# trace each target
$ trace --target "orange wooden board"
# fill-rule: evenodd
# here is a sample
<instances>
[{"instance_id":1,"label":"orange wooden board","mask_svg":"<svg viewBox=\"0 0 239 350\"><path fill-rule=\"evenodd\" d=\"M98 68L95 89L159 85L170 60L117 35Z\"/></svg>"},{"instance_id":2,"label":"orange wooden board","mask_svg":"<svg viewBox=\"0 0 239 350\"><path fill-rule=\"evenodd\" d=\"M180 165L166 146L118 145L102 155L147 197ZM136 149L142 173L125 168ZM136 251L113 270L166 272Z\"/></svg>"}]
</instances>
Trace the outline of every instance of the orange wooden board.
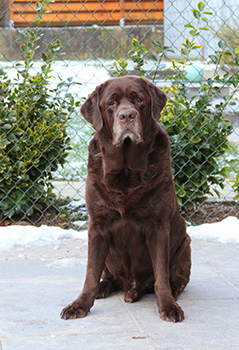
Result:
<instances>
[{"instance_id":1,"label":"orange wooden board","mask_svg":"<svg viewBox=\"0 0 239 350\"><path fill-rule=\"evenodd\" d=\"M151 23L159 20L163 20L163 1L126 1L100 1L90 0L86 1L72 0L55 0L55 2L48 5L45 9L48 12L43 15L43 19L40 25L45 26L49 23L50 26L76 25L93 24L118 24L123 17L125 20L126 24L134 23L139 21L142 23ZM37 13L35 9L37 0L27 1L29 0L10 0L11 7L10 5L9 18L14 22L14 26L19 27L24 27L33 24L37 17Z\"/></svg>"}]
</instances>

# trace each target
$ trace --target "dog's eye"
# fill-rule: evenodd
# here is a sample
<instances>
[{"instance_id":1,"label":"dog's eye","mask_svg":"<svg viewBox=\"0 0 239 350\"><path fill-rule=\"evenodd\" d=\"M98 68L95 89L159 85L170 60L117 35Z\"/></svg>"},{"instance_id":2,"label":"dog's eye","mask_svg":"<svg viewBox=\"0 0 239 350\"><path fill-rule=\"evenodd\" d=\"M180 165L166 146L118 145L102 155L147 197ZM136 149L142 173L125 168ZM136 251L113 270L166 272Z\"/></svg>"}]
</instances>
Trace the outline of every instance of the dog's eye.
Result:
<instances>
[{"instance_id":1,"label":"dog's eye","mask_svg":"<svg viewBox=\"0 0 239 350\"><path fill-rule=\"evenodd\" d=\"M143 102L143 100L139 97L137 97L137 102Z\"/></svg>"},{"instance_id":2,"label":"dog's eye","mask_svg":"<svg viewBox=\"0 0 239 350\"><path fill-rule=\"evenodd\" d=\"M110 106L114 105L115 103L115 101L114 100L110 100L108 104Z\"/></svg>"}]
</instances>

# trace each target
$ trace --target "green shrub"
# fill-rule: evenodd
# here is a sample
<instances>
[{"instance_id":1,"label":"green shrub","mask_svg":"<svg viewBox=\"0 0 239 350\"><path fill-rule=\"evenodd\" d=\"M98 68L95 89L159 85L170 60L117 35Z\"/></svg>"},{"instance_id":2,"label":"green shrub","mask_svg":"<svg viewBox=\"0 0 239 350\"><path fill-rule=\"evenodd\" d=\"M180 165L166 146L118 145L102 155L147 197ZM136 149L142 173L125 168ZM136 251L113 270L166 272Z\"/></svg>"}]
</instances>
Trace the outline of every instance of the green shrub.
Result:
<instances>
[{"instance_id":1,"label":"green shrub","mask_svg":"<svg viewBox=\"0 0 239 350\"><path fill-rule=\"evenodd\" d=\"M233 187L233 190L238 194L235 196L235 200L238 200L239 198L239 171L236 175L236 177L234 181L233 181L234 183L232 187Z\"/></svg>"},{"instance_id":2,"label":"green shrub","mask_svg":"<svg viewBox=\"0 0 239 350\"><path fill-rule=\"evenodd\" d=\"M17 80L12 82L2 70L0 70L0 214L11 218L16 213L22 217L32 214L34 210L42 210L49 205L54 197L51 184L52 172L56 170L59 165L63 165L69 149L69 139L66 132L66 124L74 106L74 99L68 92L70 81L66 83L62 82L54 89L49 90L49 80L51 76L51 66L62 47L58 39L55 44L46 44L46 51L41 54L43 61L40 72L30 75L30 69L33 65L33 60L39 35L39 29L25 30L21 45L25 62L16 64L17 72ZM36 4L39 13L38 22L41 17L44 6L48 1Z\"/></svg>"},{"instance_id":3,"label":"green shrub","mask_svg":"<svg viewBox=\"0 0 239 350\"><path fill-rule=\"evenodd\" d=\"M226 43L228 50L226 50L223 54L221 59L224 64L227 64L232 72L238 70L238 65L235 64L235 59L239 60L239 27L237 19L233 19L233 24L225 23L225 22L221 25L217 31L217 33L218 37Z\"/></svg>"},{"instance_id":4,"label":"green shrub","mask_svg":"<svg viewBox=\"0 0 239 350\"><path fill-rule=\"evenodd\" d=\"M201 201L214 190L220 196L216 186L224 187L224 181L227 174L227 167L220 165L219 158L228 150L228 135L233 131L229 121L225 119L225 110L228 104L233 104L232 99L238 87L238 71L231 73L227 66L221 63L221 58L225 53L229 54L229 50L224 41L220 40L218 44L218 49L210 57L215 66L213 77L198 82L199 86L199 92L190 98L188 91L190 85L187 75L187 69L194 64L190 60L201 46L196 44L196 39L201 30L208 30L206 25L211 12L204 10L205 4L200 1L197 9L193 9L193 14L196 20L195 27L191 24L184 25L189 29L189 36L182 45L181 58L178 62L172 61L173 74L168 74L167 71L162 72L165 76L165 80L171 80L170 86L164 89L169 97L166 106L163 111L161 120L171 139L172 155L172 165L178 200L181 206L193 205ZM172 51L169 47L164 47L158 42L154 40L154 45L158 47L160 51L158 57L148 54L140 43L134 38L133 48L129 53L129 57L114 63L111 71L114 76L127 74L128 59L133 57L135 69L142 76L146 75L143 66L145 58L150 58L155 62L154 67L148 75L153 81L157 76L159 67L163 58L167 57L167 52ZM229 95L224 95L222 89L228 86L235 87ZM213 106L213 103L217 97L221 97L220 101ZM239 62L235 55L235 64L238 68ZM205 25L200 25L203 20ZM220 71L224 73L219 75Z\"/></svg>"},{"instance_id":5,"label":"green shrub","mask_svg":"<svg viewBox=\"0 0 239 350\"><path fill-rule=\"evenodd\" d=\"M227 137L230 133L232 128L228 121L224 119L223 104L216 105L214 111L210 110L213 94L209 86L205 84L200 87L198 100L193 102L193 98L189 101L185 101L185 96L183 92L183 84L177 87L173 84L170 90L173 94L163 112L163 118L162 122L170 137L173 169L175 183L180 205L192 205L203 200L207 194L213 194L213 190L220 196L215 186L218 185L222 188L224 187L224 181L227 174L227 167L221 167L218 159L224 154L228 147L228 142Z\"/></svg>"}]
</instances>

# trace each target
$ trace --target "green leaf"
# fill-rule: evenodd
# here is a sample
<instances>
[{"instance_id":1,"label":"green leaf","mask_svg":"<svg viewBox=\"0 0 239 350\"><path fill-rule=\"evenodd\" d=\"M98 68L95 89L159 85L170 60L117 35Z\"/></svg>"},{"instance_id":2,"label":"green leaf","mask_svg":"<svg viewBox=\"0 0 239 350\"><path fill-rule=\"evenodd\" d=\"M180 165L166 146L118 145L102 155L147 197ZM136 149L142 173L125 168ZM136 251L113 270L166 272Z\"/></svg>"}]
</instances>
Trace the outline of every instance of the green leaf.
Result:
<instances>
[{"instance_id":1,"label":"green leaf","mask_svg":"<svg viewBox=\"0 0 239 350\"><path fill-rule=\"evenodd\" d=\"M220 40L218 43L219 48L223 49L223 48L225 45L225 41L224 40Z\"/></svg>"},{"instance_id":2,"label":"green leaf","mask_svg":"<svg viewBox=\"0 0 239 350\"><path fill-rule=\"evenodd\" d=\"M200 31L201 30L209 31L209 28L207 27L199 27Z\"/></svg>"},{"instance_id":3,"label":"green leaf","mask_svg":"<svg viewBox=\"0 0 239 350\"><path fill-rule=\"evenodd\" d=\"M196 19L200 19L200 14L199 10L195 9L191 10L193 11L193 15Z\"/></svg>"},{"instance_id":4,"label":"green leaf","mask_svg":"<svg viewBox=\"0 0 239 350\"><path fill-rule=\"evenodd\" d=\"M5 124L0 127L2 128L0 129L7 130L11 129L12 125L9 124Z\"/></svg>"},{"instance_id":5,"label":"green leaf","mask_svg":"<svg viewBox=\"0 0 239 350\"><path fill-rule=\"evenodd\" d=\"M231 72L230 71L229 67L226 65L224 65L220 67L221 69L227 73Z\"/></svg>"},{"instance_id":6,"label":"green leaf","mask_svg":"<svg viewBox=\"0 0 239 350\"><path fill-rule=\"evenodd\" d=\"M45 62L48 60L48 55L44 52L42 52L41 55L42 60Z\"/></svg>"},{"instance_id":7,"label":"green leaf","mask_svg":"<svg viewBox=\"0 0 239 350\"><path fill-rule=\"evenodd\" d=\"M158 57L156 55L152 54L148 54L147 56L149 59L153 59L152 60L157 62L158 61Z\"/></svg>"},{"instance_id":8,"label":"green leaf","mask_svg":"<svg viewBox=\"0 0 239 350\"><path fill-rule=\"evenodd\" d=\"M21 51L25 52L27 49L27 45L25 44L24 44L20 45L20 47Z\"/></svg>"},{"instance_id":9,"label":"green leaf","mask_svg":"<svg viewBox=\"0 0 239 350\"><path fill-rule=\"evenodd\" d=\"M199 11L202 11L205 6L205 5L206 4L201 1L199 1L198 6Z\"/></svg>"},{"instance_id":10,"label":"green leaf","mask_svg":"<svg viewBox=\"0 0 239 350\"><path fill-rule=\"evenodd\" d=\"M11 142L6 139L2 139L2 136L0 139L0 149L5 149L7 145L9 145Z\"/></svg>"},{"instance_id":11,"label":"green leaf","mask_svg":"<svg viewBox=\"0 0 239 350\"><path fill-rule=\"evenodd\" d=\"M131 49L128 53L129 56L132 56L136 54L137 52L137 51L132 49L132 51Z\"/></svg>"},{"instance_id":12,"label":"green leaf","mask_svg":"<svg viewBox=\"0 0 239 350\"><path fill-rule=\"evenodd\" d=\"M37 2L35 8L36 11L40 11L42 8L42 3L41 2Z\"/></svg>"},{"instance_id":13,"label":"green leaf","mask_svg":"<svg viewBox=\"0 0 239 350\"><path fill-rule=\"evenodd\" d=\"M181 50L180 50L183 55L187 55L188 53L188 49L186 48L181 48Z\"/></svg>"},{"instance_id":14,"label":"green leaf","mask_svg":"<svg viewBox=\"0 0 239 350\"><path fill-rule=\"evenodd\" d=\"M204 11L203 14L212 15L213 15L213 12L211 11Z\"/></svg>"},{"instance_id":15,"label":"green leaf","mask_svg":"<svg viewBox=\"0 0 239 350\"><path fill-rule=\"evenodd\" d=\"M22 67L24 65L21 63L17 63L16 62L15 67Z\"/></svg>"},{"instance_id":16,"label":"green leaf","mask_svg":"<svg viewBox=\"0 0 239 350\"><path fill-rule=\"evenodd\" d=\"M189 28L195 28L193 25L188 23L189 24L184 25L184 27Z\"/></svg>"},{"instance_id":17,"label":"green leaf","mask_svg":"<svg viewBox=\"0 0 239 350\"><path fill-rule=\"evenodd\" d=\"M154 45L162 49L163 49L162 44L158 41L152 40L154 41L152 41Z\"/></svg>"},{"instance_id":18,"label":"green leaf","mask_svg":"<svg viewBox=\"0 0 239 350\"><path fill-rule=\"evenodd\" d=\"M60 39L57 39L56 42L57 46L61 46L61 42Z\"/></svg>"},{"instance_id":19,"label":"green leaf","mask_svg":"<svg viewBox=\"0 0 239 350\"><path fill-rule=\"evenodd\" d=\"M133 38L132 43L132 44L136 49L139 45L139 41L137 39Z\"/></svg>"},{"instance_id":20,"label":"green leaf","mask_svg":"<svg viewBox=\"0 0 239 350\"><path fill-rule=\"evenodd\" d=\"M190 30L189 33L193 36L195 37L196 36L200 34L195 30L193 29L194 30Z\"/></svg>"},{"instance_id":21,"label":"green leaf","mask_svg":"<svg viewBox=\"0 0 239 350\"><path fill-rule=\"evenodd\" d=\"M217 64L218 62L218 57L215 55L209 55L210 58L214 64Z\"/></svg>"}]
</instances>

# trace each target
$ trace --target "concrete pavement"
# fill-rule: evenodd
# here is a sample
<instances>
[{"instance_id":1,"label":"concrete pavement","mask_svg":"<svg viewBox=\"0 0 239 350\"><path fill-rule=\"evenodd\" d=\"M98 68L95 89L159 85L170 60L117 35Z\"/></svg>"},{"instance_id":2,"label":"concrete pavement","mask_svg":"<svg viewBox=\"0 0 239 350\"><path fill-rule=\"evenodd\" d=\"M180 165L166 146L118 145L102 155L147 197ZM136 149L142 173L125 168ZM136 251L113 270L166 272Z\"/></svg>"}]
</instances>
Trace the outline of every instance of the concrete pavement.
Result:
<instances>
[{"instance_id":1,"label":"concrete pavement","mask_svg":"<svg viewBox=\"0 0 239 350\"><path fill-rule=\"evenodd\" d=\"M123 300L123 293L119 292L106 299L97 300L90 313L86 318L66 321L61 320L59 315L62 308L78 295L84 282L85 266L81 265L70 267L55 268L48 253L48 259L42 261L39 248L39 256L33 259L19 259L18 255L9 257L5 254L0 256L0 350L7 350L92 350L161 350L165 349L176 350L208 350L239 349L239 245L217 243L204 240L193 239L192 243L193 253L193 263L191 281L178 301L185 313L185 322L174 324L160 320L156 304L155 294L146 295L139 301L133 304L126 304ZM50 252L51 246L47 248Z\"/></svg>"}]
</instances>

